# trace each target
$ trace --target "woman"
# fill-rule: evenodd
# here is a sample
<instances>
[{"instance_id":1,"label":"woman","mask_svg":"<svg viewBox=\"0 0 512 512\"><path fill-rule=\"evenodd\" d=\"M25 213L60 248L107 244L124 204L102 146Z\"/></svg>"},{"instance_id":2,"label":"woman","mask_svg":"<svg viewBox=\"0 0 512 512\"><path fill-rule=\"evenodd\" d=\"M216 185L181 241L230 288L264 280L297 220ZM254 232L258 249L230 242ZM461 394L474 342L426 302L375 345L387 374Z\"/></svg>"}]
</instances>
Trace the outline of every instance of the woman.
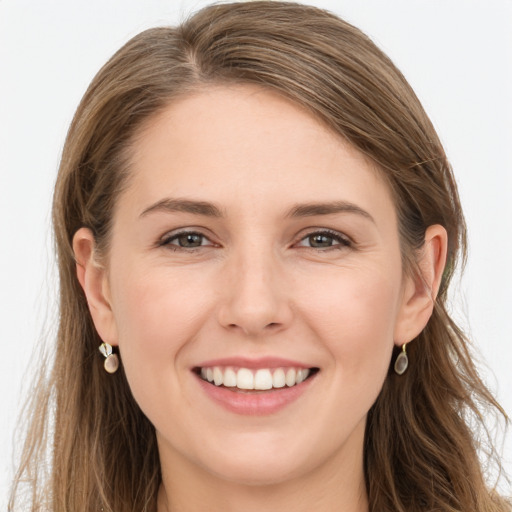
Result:
<instances>
[{"instance_id":1,"label":"woman","mask_svg":"<svg viewBox=\"0 0 512 512\"><path fill-rule=\"evenodd\" d=\"M465 253L465 228L456 188L444 151L426 114L400 72L360 31L322 10L281 2L253 2L207 7L179 27L148 30L131 40L100 71L82 100L68 134L54 197L54 219L61 283L61 318L52 380L36 399L37 411L18 479L27 478L40 459L32 446L40 447L55 407L51 474L46 488L33 487L32 509L130 511L245 510L510 511L507 502L487 489L478 458L473 422L481 420L480 406L501 409L477 376L463 335L445 311L446 292L458 258Z\"/></svg>"}]
</instances>

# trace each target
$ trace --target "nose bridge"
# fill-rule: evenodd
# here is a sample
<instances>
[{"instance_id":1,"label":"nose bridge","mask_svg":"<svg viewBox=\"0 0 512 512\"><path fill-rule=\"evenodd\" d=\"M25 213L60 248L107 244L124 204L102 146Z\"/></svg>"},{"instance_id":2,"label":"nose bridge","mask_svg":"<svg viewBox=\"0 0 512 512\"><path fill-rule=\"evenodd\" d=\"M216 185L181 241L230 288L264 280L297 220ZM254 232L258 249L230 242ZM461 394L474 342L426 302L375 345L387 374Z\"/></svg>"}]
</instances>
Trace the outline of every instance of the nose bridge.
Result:
<instances>
[{"instance_id":1,"label":"nose bridge","mask_svg":"<svg viewBox=\"0 0 512 512\"><path fill-rule=\"evenodd\" d=\"M229 276L226 282L226 288L220 314L220 321L226 327L241 329L245 334L254 335L284 326L290 320L290 312L285 289L285 277L282 263L275 252L269 244L248 243L233 249L232 254L226 264Z\"/></svg>"}]
</instances>

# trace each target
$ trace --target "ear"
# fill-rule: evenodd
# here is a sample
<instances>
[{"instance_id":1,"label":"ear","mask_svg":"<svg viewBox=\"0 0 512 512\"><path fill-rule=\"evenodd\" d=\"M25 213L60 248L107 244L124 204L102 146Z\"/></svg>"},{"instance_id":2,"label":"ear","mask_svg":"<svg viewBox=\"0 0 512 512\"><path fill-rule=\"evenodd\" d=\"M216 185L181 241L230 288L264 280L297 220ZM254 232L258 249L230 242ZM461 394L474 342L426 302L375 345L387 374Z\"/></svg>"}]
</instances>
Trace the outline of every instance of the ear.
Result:
<instances>
[{"instance_id":1,"label":"ear","mask_svg":"<svg viewBox=\"0 0 512 512\"><path fill-rule=\"evenodd\" d=\"M76 263L76 268L78 280L84 291L92 318L100 338L111 345L117 345L117 330L115 320L111 306L110 294L107 271L103 265L97 260L94 235L90 229L86 228L80 228L75 234L73 238L73 247Z\"/></svg>"},{"instance_id":2,"label":"ear","mask_svg":"<svg viewBox=\"0 0 512 512\"><path fill-rule=\"evenodd\" d=\"M447 248L447 231L440 225L432 225L426 229L424 246L418 251L417 270L413 275L406 276L403 289L402 303L395 328L394 339L396 345L400 346L410 341L420 334L426 325L432 314L446 262Z\"/></svg>"}]
</instances>

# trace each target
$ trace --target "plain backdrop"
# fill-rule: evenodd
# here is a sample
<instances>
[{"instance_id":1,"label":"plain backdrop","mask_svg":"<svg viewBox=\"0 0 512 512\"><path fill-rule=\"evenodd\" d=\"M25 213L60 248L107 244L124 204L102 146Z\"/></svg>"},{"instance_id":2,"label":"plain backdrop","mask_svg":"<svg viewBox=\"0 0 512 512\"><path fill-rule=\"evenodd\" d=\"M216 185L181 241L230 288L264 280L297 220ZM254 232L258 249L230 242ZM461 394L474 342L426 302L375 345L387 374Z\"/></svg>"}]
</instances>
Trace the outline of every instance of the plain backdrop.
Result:
<instances>
[{"instance_id":1,"label":"plain backdrop","mask_svg":"<svg viewBox=\"0 0 512 512\"><path fill-rule=\"evenodd\" d=\"M53 184L66 131L79 100L96 71L124 42L146 27L176 23L208 1L139 0L0 0L0 408L0 507L4 503L12 473L12 448L17 416L34 366L27 367L33 348L54 333L56 275L53 263L49 214ZM470 252L467 270L453 293L453 312L468 331L480 356L482 374L507 411L512 414L512 338L510 326L512 307L512 0L320 0L309 3L330 9L365 31L387 52L409 80L436 126L456 173L469 228ZM508 433L505 447L506 469L512 474L512 434Z\"/></svg>"}]
</instances>

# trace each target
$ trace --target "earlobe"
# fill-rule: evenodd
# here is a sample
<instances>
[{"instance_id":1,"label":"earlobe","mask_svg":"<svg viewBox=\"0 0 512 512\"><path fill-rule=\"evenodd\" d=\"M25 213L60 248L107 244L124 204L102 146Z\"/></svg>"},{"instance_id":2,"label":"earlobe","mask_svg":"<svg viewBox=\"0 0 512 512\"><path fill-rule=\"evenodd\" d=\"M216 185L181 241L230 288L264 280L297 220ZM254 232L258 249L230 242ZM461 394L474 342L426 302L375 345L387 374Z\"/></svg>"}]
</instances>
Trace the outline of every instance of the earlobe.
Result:
<instances>
[{"instance_id":1,"label":"earlobe","mask_svg":"<svg viewBox=\"0 0 512 512\"><path fill-rule=\"evenodd\" d=\"M80 228L75 234L73 238L73 248L76 264L77 277L86 297L91 315L97 331L101 339L111 345L117 345L117 332L114 315L111 306L110 295L106 268L97 261L94 236L91 230L87 228Z\"/></svg>"},{"instance_id":2,"label":"earlobe","mask_svg":"<svg viewBox=\"0 0 512 512\"><path fill-rule=\"evenodd\" d=\"M440 286L446 262L448 240L445 228L440 225L432 225L426 229L424 246L418 251L417 270L413 275L406 277L406 282L404 286L404 293L399 317L396 325L394 341L396 345L400 346L410 341L420 334L426 325L432 314L435 302Z\"/></svg>"}]
</instances>

